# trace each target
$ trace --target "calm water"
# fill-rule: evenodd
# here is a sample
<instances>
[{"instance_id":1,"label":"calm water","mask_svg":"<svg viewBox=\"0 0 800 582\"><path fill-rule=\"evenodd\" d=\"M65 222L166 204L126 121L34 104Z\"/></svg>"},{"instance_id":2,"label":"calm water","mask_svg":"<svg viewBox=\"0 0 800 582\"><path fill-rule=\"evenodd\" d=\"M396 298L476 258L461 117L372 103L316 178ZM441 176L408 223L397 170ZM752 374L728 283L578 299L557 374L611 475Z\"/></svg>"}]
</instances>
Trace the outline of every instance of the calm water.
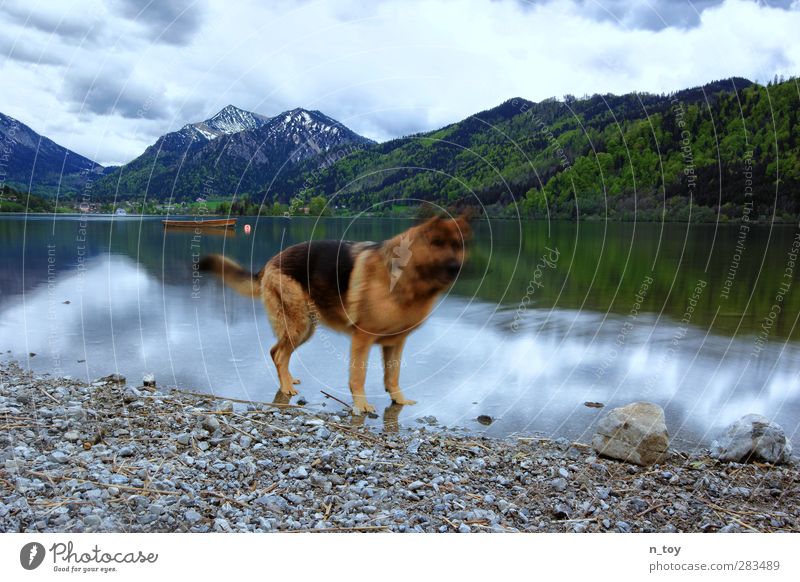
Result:
<instances>
[{"instance_id":1,"label":"calm water","mask_svg":"<svg viewBox=\"0 0 800 582\"><path fill-rule=\"evenodd\" d=\"M434 415L445 425L458 425L492 434L535 433L588 440L601 410L584 406L586 400L613 406L648 399L665 407L674 444L684 448L708 443L723 425L750 411L773 417L794 436L800 424L800 289L789 257L797 227L754 227L743 235L737 226L594 223L519 223L507 220L478 223L470 261L456 285L407 344L401 381L406 394L420 403L400 411L400 426L411 426L419 416ZM385 239L411 223L387 220L242 219L254 227L253 234L225 236L208 232L164 231L158 218L90 218L0 217L0 349L38 371L90 379L117 372L137 381L145 371L154 373L160 384L255 400L273 400L278 385L268 351L274 340L261 304L222 288L215 280L193 278L192 263L200 253L224 252L256 270L282 247L312 238ZM303 380L300 392L313 407L324 403L323 389L347 401L347 338L322 328L293 356L292 373ZM367 394L379 410L388 405L376 348L367 377ZM482 413L497 419L488 429L473 420ZM367 421L379 427L383 419Z\"/></svg>"}]
</instances>

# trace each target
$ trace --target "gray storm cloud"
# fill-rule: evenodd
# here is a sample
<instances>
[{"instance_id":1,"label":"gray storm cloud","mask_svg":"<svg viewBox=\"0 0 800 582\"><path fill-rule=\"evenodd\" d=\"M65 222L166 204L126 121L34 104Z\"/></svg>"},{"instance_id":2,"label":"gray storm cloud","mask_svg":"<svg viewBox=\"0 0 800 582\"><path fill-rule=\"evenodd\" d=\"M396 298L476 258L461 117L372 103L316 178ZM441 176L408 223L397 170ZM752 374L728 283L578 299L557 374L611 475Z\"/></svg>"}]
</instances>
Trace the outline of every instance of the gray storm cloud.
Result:
<instances>
[{"instance_id":1,"label":"gray storm cloud","mask_svg":"<svg viewBox=\"0 0 800 582\"><path fill-rule=\"evenodd\" d=\"M147 28L151 39L175 45L184 45L189 43L202 26L205 3L199 0L116 0L113 4L120 14L141 24Z\"/></svg>"}]
</instances>

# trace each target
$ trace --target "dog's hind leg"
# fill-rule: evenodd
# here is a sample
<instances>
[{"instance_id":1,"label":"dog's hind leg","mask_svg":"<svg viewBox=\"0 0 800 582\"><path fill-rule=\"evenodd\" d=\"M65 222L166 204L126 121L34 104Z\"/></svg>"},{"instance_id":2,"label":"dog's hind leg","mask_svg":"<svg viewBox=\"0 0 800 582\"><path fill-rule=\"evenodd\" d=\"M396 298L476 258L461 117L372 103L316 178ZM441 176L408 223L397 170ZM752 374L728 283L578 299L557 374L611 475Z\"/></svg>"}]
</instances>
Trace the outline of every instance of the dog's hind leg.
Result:
<instances>
[{"instance_id":1,"label":"dog's hind leg","mask_svg":"<svg viewBox=\"0 0 800 582\"><path fill-rule=\"evenodd\" d=\"M281 392L289 396L297 394L294 384L300 383L289 373L289 364L292 352L310 338L314 329L314 322L306 295L298 282L284 275L268 273L264 289L263 297L270 321L277 338L277 343L271 348L270 352L277 371Z\"/></svg>"},{"instance_id":2,"label":"dog's hind leg","mask_svg":"<svg viewBox=\"0 0 800 582\"><path fill-rule=\"evenodd\" d=\"M409 405L416 404L417 401L406 399L399 385L400 366L403 349L406 337L403 337L395 343L383 346L384 383L385 389L389 394L393 402L400 405Z\"/></svg>"},{"instance_id":3,"label":"dog's hind leg","mask_svg":"<svg viewBox=\"0 0 800 582\"><path fill-rule=\"evenodd\" d=\"M310 339L314 332L316 325L316 321L313 317L309 317L310 322L307 328L307 332L300 338L297 341L294 345L294 349L295 349ZM296 378L290 373L291 380L293 385L297 385L301 384L301 380L298 378Z\"/></svg>"},{"instance_id":4,"label":"dog's hind leg","mask_svg":"<svg viewBox=\"0 0 800 582\"><path fill-rule=\"evenodd\" d=\"M289 372L288 367L289 362L293 349L288 341L281 337L278 342L271 348L270 353L277 371L280 387L280 392L288 396L292 396L298 394L297 390L293 387L294 383L294 379Z\"/></svg>"}]
</instances>

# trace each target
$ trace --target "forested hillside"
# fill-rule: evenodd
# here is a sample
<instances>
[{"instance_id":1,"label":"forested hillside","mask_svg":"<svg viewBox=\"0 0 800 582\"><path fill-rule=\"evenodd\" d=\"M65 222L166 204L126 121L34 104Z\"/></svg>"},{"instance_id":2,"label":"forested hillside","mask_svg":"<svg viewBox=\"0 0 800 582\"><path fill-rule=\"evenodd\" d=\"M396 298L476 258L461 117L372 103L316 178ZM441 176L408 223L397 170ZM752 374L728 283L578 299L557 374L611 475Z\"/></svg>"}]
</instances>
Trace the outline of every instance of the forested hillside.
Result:
<instances>
[{"instance_id":1,"label":"forested hillside","mask_svg":"<svg viewBox=\"0 0 800 582\"><path fill-rule=\"evenodd\" d=\"M730 79L668 95L630 94L622 96L598 95L583 99L550 100L534 103L518 98L437 131L415 135L357 151L315 175L303 197L336 196L336 203L352 208L388 211L402 201L428 200L442 205L481 204L491 213L536 218L569 218L603 217L641 220L674 219L714 220L719 209L723 220L741 218L744 202L753 201L752 217L773 215L787 218L800 212L800 152L797 127L798 87L795 79L760 87L744 79Z\"/></svg>"},{"instance_id":2,"label":"forested hillside","mask_svg":"<svg viewBox=\"0 0 800 582\"><path fill-rule=\"evenodd\" d=\"M88 180L99 177L103 174L104 168L95 162L56 143L15 118L0 113L0 186L9 186L18 190L31 190L36 194L50 196L67 193L74 193L84 187Z\"/></svg>"},{"instance_id":3,"label":"forested hillside","mask_svg":"<svg viewBox=\"0 0 800 582\"><path fill-rule=\"evenodd\" d=\"M49 198L45 198L31 194L24 193L5 185L0 188L0 213L42 213L67 212L71 209L63 205L57 205L54 199Z\"/></svg>"}]
</instances>

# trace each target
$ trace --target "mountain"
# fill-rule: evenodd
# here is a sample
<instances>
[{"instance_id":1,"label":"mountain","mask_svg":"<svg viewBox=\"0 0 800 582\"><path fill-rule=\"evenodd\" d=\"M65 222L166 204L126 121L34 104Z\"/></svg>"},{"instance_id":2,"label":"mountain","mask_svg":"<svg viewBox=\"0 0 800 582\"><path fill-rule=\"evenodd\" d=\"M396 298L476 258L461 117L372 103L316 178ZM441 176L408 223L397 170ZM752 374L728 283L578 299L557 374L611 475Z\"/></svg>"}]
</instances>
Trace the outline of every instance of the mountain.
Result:
<instances>
[{"instance_id":1,"label":"mountain","mask_svg":"<svg viewBox=\"0 0 800 582\"><path fill-rule=\"evenodd\" d=\"M320 165L325 165L325 154L344 145L362 146L374 143L318 111L294 109L269 118L229 105L208 120L186 125L179 130L162 136L138 158L116 169L96 184L95 191L99 197L140 198L146 193L148 199L194 200L198 196L228 198L235 194L239 196L263 194L270 185L280 185L281 193L271 191L270 197L288 200L287 183L295 188L302 183L302 174L312 166L302 163L317 157Z\"/></svg>"},{"instance_id":2,"label":"mountain","mask_svg":"<svg viewBox=\"0 0 800 582\"><path fill-rule=\"evenodd\" d=\"M51 140L39 134L23 123L0 112L0 182L13 186L22 191L27 191L30 184L33 192L53 194L57 192L72 192L78 190L86 181L89 176L102 174L104 168L95 162L57 144Z\"/></svg>"},{"instance_id":3,"label":"mountain","mask_svg":"<svg viewBox=\"0 0 800 582\"><path fill-rule=\"evenodd\" d=\"M495 215L571 219L593 216L629 220L690 220L742 219L746 202L753 201L753 217L800 215L800 129L798 125L798 94L794 80L762 86L740 78L731 78L667 95L635 93L620 96L607 94L581 98L550 99L537 103L517 98L435 131L421 133L359 150L307 178L304 197L332 196L352 210L382 208L390 212L396 210L380 203L387 200L427 200L442 205L479 205Z\"/></svg>"},{"instance_id":4,"label":"mountain","mask_svg":"<svg viewBox=\"0 0 800 582\"><path fill-rule=\"evenodd\" d=\"M166 134L160 138L151 148L166 155L173 153L180 153L184 150L195 145L202 145L222 136L257 128L266 123L269 118L238 108L232 105L228 105L212 117L204 121L188 124L177 131Z\"/></svg>"},{"instance_id":5,"label":"mountain","mask_svg":"<svg viewBox=\"0 0 800 582\"><path fill-rule=\"evenodd\" d=\"M270 118L238 108L232 105L228 105L210 119L200 123L192 124L192 127L210 140L225 135L229 135L248 130L257 128L268 122Z\"/></svg>"},{"instance_id":6,"label":"mountain","mask_svg":"<svg viewBox=\"0 0 800 582\"><path fill-rule=\"evenodd\" d=\"M255 129L267 122L268 118L236 107L229 104L212 117L204 121L184 125L181 129L162 136L141 155L130 162L112 169L106 176L95 184L94 193L99 199L110 198L141 197L144 193L148 193L148 198L168 198L173 186L175 179L186 159L191 157L209 143L221 137L238 132Z\"/></svg>"},{"instance_id":7,"label":"mountain","mask_svg":"<svg viewBox=\"0 0 800 582\"><path fill-rule=\"evenodd\" d=\"M207 185L212 182L216 195L230 195L236 192L238 196L249 194L260 199L288 201L302 186L308 174L328 164L328 155L337 156L339 149L348 152L354 148L371 146L374 142L357 134L339 122L319 112L297 108L271 118L268 123L254 130L233 134L208 145L187 163L182 173L201 177L200 182Z\"/></svg>"}]
</instances>

